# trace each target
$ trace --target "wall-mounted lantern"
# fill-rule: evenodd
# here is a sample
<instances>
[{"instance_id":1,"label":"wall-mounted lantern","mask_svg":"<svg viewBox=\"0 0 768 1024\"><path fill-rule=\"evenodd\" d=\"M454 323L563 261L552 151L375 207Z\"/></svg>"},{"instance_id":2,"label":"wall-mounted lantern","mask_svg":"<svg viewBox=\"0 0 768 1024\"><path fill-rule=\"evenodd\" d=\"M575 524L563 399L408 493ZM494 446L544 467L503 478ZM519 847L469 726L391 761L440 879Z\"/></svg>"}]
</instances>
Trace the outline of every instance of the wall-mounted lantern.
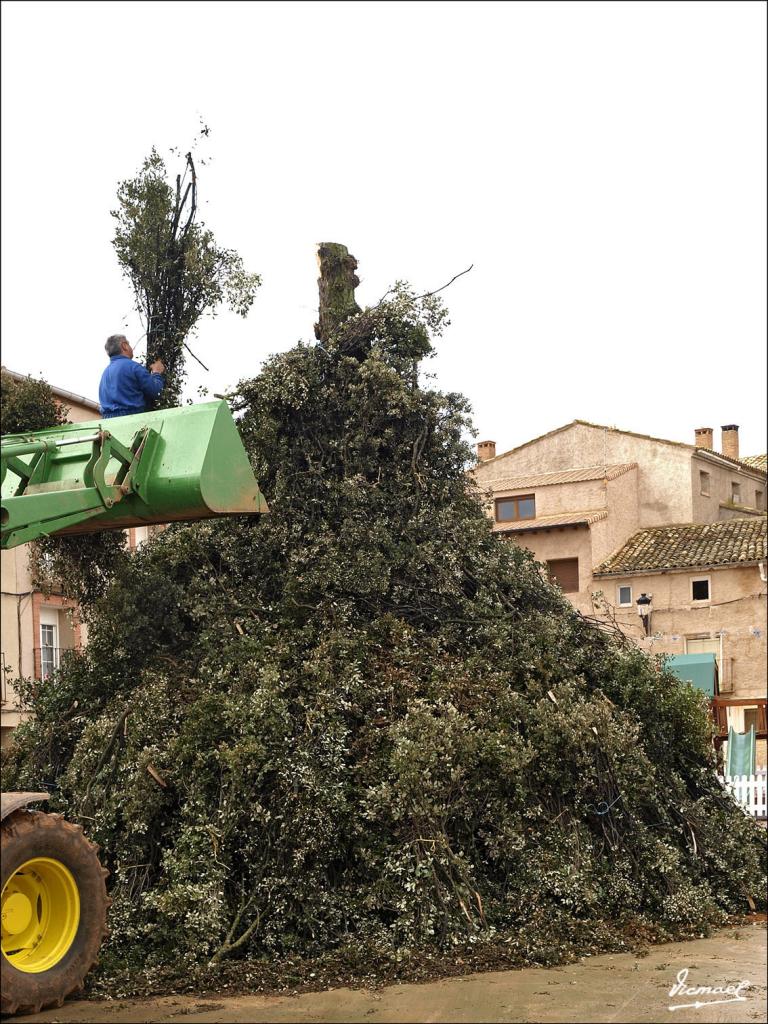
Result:
<instances>
[{"instance_id":1,"label":"wall-mounted lantern","mask_svg":"<svg viewBox=\"0 0 768 1024\"><path fill-rule=\"evenodd\" d=\"M652 595L641 593L640 597L636 601L638 612L643 624L646 637L651 635L651 622L652 600Z\"/></svg>"}]
</instances>

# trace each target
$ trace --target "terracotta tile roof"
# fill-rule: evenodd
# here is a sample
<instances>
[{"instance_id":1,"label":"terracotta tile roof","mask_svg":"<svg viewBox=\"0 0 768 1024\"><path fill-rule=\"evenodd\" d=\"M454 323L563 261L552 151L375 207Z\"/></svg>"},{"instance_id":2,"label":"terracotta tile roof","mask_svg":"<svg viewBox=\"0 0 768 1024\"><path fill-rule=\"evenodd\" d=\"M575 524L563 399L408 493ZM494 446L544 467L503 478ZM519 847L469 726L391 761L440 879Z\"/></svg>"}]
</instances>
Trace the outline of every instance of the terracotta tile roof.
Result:
<instances>
[{"instance_id":1,"label":"terracotta tile roof","mask_svg":"<svg viewBox=\"0 0 768 1024\"><path fill-rule=\"evenodd\" d=\"M760 455L757 455L745 457L740 461L751 467L756 468L764 472L768 472L768 454L764 454Z\"/></svg>"},{"instance_id":2,"label":"terracotta tile roof","mask_svg":"<svg viewBox=\"0 0 768 1024\"><path fill-rule=\"evenodd\" d=\"M694 454L711 455L744 469L754 472L765 472L765 464L761 467L752 462L747 459L735 459L725 455L712 449L697 447L694 450ZM765 456L749 457L758 460L762 457L765 461Z\"/></svg>"},{"instance_id":3,"label":"terracotta tile roof","mask_svg":"<svg viewBox=\"0 0 768 1024\"><path fill-rule=\"evenodd\" d=\"M759 517L737 518L706 524L681 524L646 529L637 533L618 551L593 570L593 576L630 574L653 570L680 568L700 568L760 561L766 558L767 519L765 515Z\"/></svg>"},{"instance_id":4,"label":"terracotta tile roof","mask_svg":"<svg viewBox=\"0 0 768 1024\"><path fill-rule=\"evenodd\" d=\"M541 473L524 476L491 478L483 481L483 486L496 490L517 490L550 485L601 480L612 480L624 474L637 467L637 463L630 463L578 469L551 473Z\"/></svg>"},{"instance_id":5,"label":"terracotta tile roof","mask_svg":"<svg viewBox=\"0 0 768 1024\"><path fill-rule=\"evenodd\" d=\"M546 516L540 516L530 520L524 520L512 522L494 523L493 533L515 533L554 527L567 526L589 525L597 521L607 518L608 514L607 510L595 510L582 512L563 513Z\"/></svg>"}]
</instances>

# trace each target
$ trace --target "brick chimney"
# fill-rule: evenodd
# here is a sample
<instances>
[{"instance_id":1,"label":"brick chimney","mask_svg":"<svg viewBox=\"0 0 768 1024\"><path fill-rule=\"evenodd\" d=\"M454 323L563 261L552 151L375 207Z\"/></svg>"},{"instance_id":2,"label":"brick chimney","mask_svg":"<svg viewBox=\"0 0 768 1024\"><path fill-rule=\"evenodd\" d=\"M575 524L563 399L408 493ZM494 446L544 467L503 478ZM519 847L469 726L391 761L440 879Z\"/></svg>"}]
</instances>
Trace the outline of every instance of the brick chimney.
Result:
<instances>
[{"instance_id":1,"label":"brick chimney","mask_svg":"<svg viewBox=\"0 0 768 1024\"><path fill-rule=\"evenodd\" d=\"M713 433L713 428L709 427L704 427L700 428L695 428L695 446L698 448L704 448L710 450L714 450Z\"/></svg>"},{"instance_id":2,"label":"brick chimney","mask_svg":"<svg viewBox=\"0 0 768 1024\"><path fill-rule=\"evenodd\" d=\"M480 462L494 458L496 454L496 441L483 441L477 443L477 457Z\"/></svg>"},{"instance_id":3,"label":"brick chimney","mask_svg":"<svg viewBox=\"0 0 768 1024\"><path fill-rule=\"evenodd\" d=\"M739 459L739 452L738 425L733 424L729 425L724 425L721 427L722 437L721 449L724 456L737 460Z\"/></svg>"}]
</instances>

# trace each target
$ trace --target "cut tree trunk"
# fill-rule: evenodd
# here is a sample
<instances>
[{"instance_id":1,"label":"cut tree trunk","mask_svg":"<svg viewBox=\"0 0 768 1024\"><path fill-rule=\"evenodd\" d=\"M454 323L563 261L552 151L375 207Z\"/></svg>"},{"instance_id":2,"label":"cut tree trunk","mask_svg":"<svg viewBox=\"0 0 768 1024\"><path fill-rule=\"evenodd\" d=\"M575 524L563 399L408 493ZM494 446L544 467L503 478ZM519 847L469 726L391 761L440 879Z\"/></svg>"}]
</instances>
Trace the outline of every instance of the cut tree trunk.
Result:
<instances>
[{"instance_id":1,"label":"cut tree trunk","mask_svg":"<svg viewBox=\"0 0 768 1024\"><path fill-rule=\"evenodd\" d=\"M315 326L315 337L326 344L331 341L338 328L347 318L361 311L355 300L354 291L360 282L355 272L358 264L356 258L349 253L347 247L341 244L325 242L318 245L317 257L320 274L318 281L319 291L319 321Z\"/></svg>"}]
</instances>

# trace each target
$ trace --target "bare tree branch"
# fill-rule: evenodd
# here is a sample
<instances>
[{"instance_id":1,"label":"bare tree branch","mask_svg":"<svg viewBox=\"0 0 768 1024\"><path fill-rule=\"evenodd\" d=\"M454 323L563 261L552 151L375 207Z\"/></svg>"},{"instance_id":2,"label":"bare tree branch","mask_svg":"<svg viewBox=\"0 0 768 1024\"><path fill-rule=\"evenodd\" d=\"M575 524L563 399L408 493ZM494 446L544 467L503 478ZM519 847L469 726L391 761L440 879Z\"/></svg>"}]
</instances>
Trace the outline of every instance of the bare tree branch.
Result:
<instances>
[{"instance_id":1,"label":"bare tree branch","mask_svg":"<svg viewBox=\"0 0 768 1024\"><path fill-rule=\"evenodd\" d=\"M448 282L440 288L415 297L415 300L419 300L438 293L444 290L460 277L466 274L473 269L474 264L472 264L463 271L457 274ZM371 309L376 309L382 304L389 294L393 293L393 289L389 288L384 294L376 305Z\"/></svg>"},{"instance_id":2,"label":"bare tree branch","mask_svg":"<svg viewBox=\"0 0 768 1024\"><path fill-rule=\"evenodd\" d=\"M416 296L416 300L422 299L437 294L450 286L453 282L473 269L474 264L472 264L463 271L457 274L446 284L436 290L427 292L422 295Z\"/></svg>"},{"instance_id":3,"label":"bare tree branch","mask_svg":"<svg viewBox=\"0 0 768 1024\"><path fill-rule=\"evenodd\" d=\"M192 179L186 190L184 198L185 203L190 189L192 193L191 208L187 222L182 232L182 238L186 235L194 219L197 207L196 196L197 191L196 178L196 172L190 151L186 156L188 166L190 170Z\"/></svg>"},{"instance_id":4,"label":"bare tree branch","mask_svg":"<svg viewBox=\"0 0 768 1024\"><path fill-rule=\"evenodd\" d=\"M185 342L183 342L183 346L196 361L205 369L210 372L208 367L196 356Z\"/></svg>"}]
</instances>

